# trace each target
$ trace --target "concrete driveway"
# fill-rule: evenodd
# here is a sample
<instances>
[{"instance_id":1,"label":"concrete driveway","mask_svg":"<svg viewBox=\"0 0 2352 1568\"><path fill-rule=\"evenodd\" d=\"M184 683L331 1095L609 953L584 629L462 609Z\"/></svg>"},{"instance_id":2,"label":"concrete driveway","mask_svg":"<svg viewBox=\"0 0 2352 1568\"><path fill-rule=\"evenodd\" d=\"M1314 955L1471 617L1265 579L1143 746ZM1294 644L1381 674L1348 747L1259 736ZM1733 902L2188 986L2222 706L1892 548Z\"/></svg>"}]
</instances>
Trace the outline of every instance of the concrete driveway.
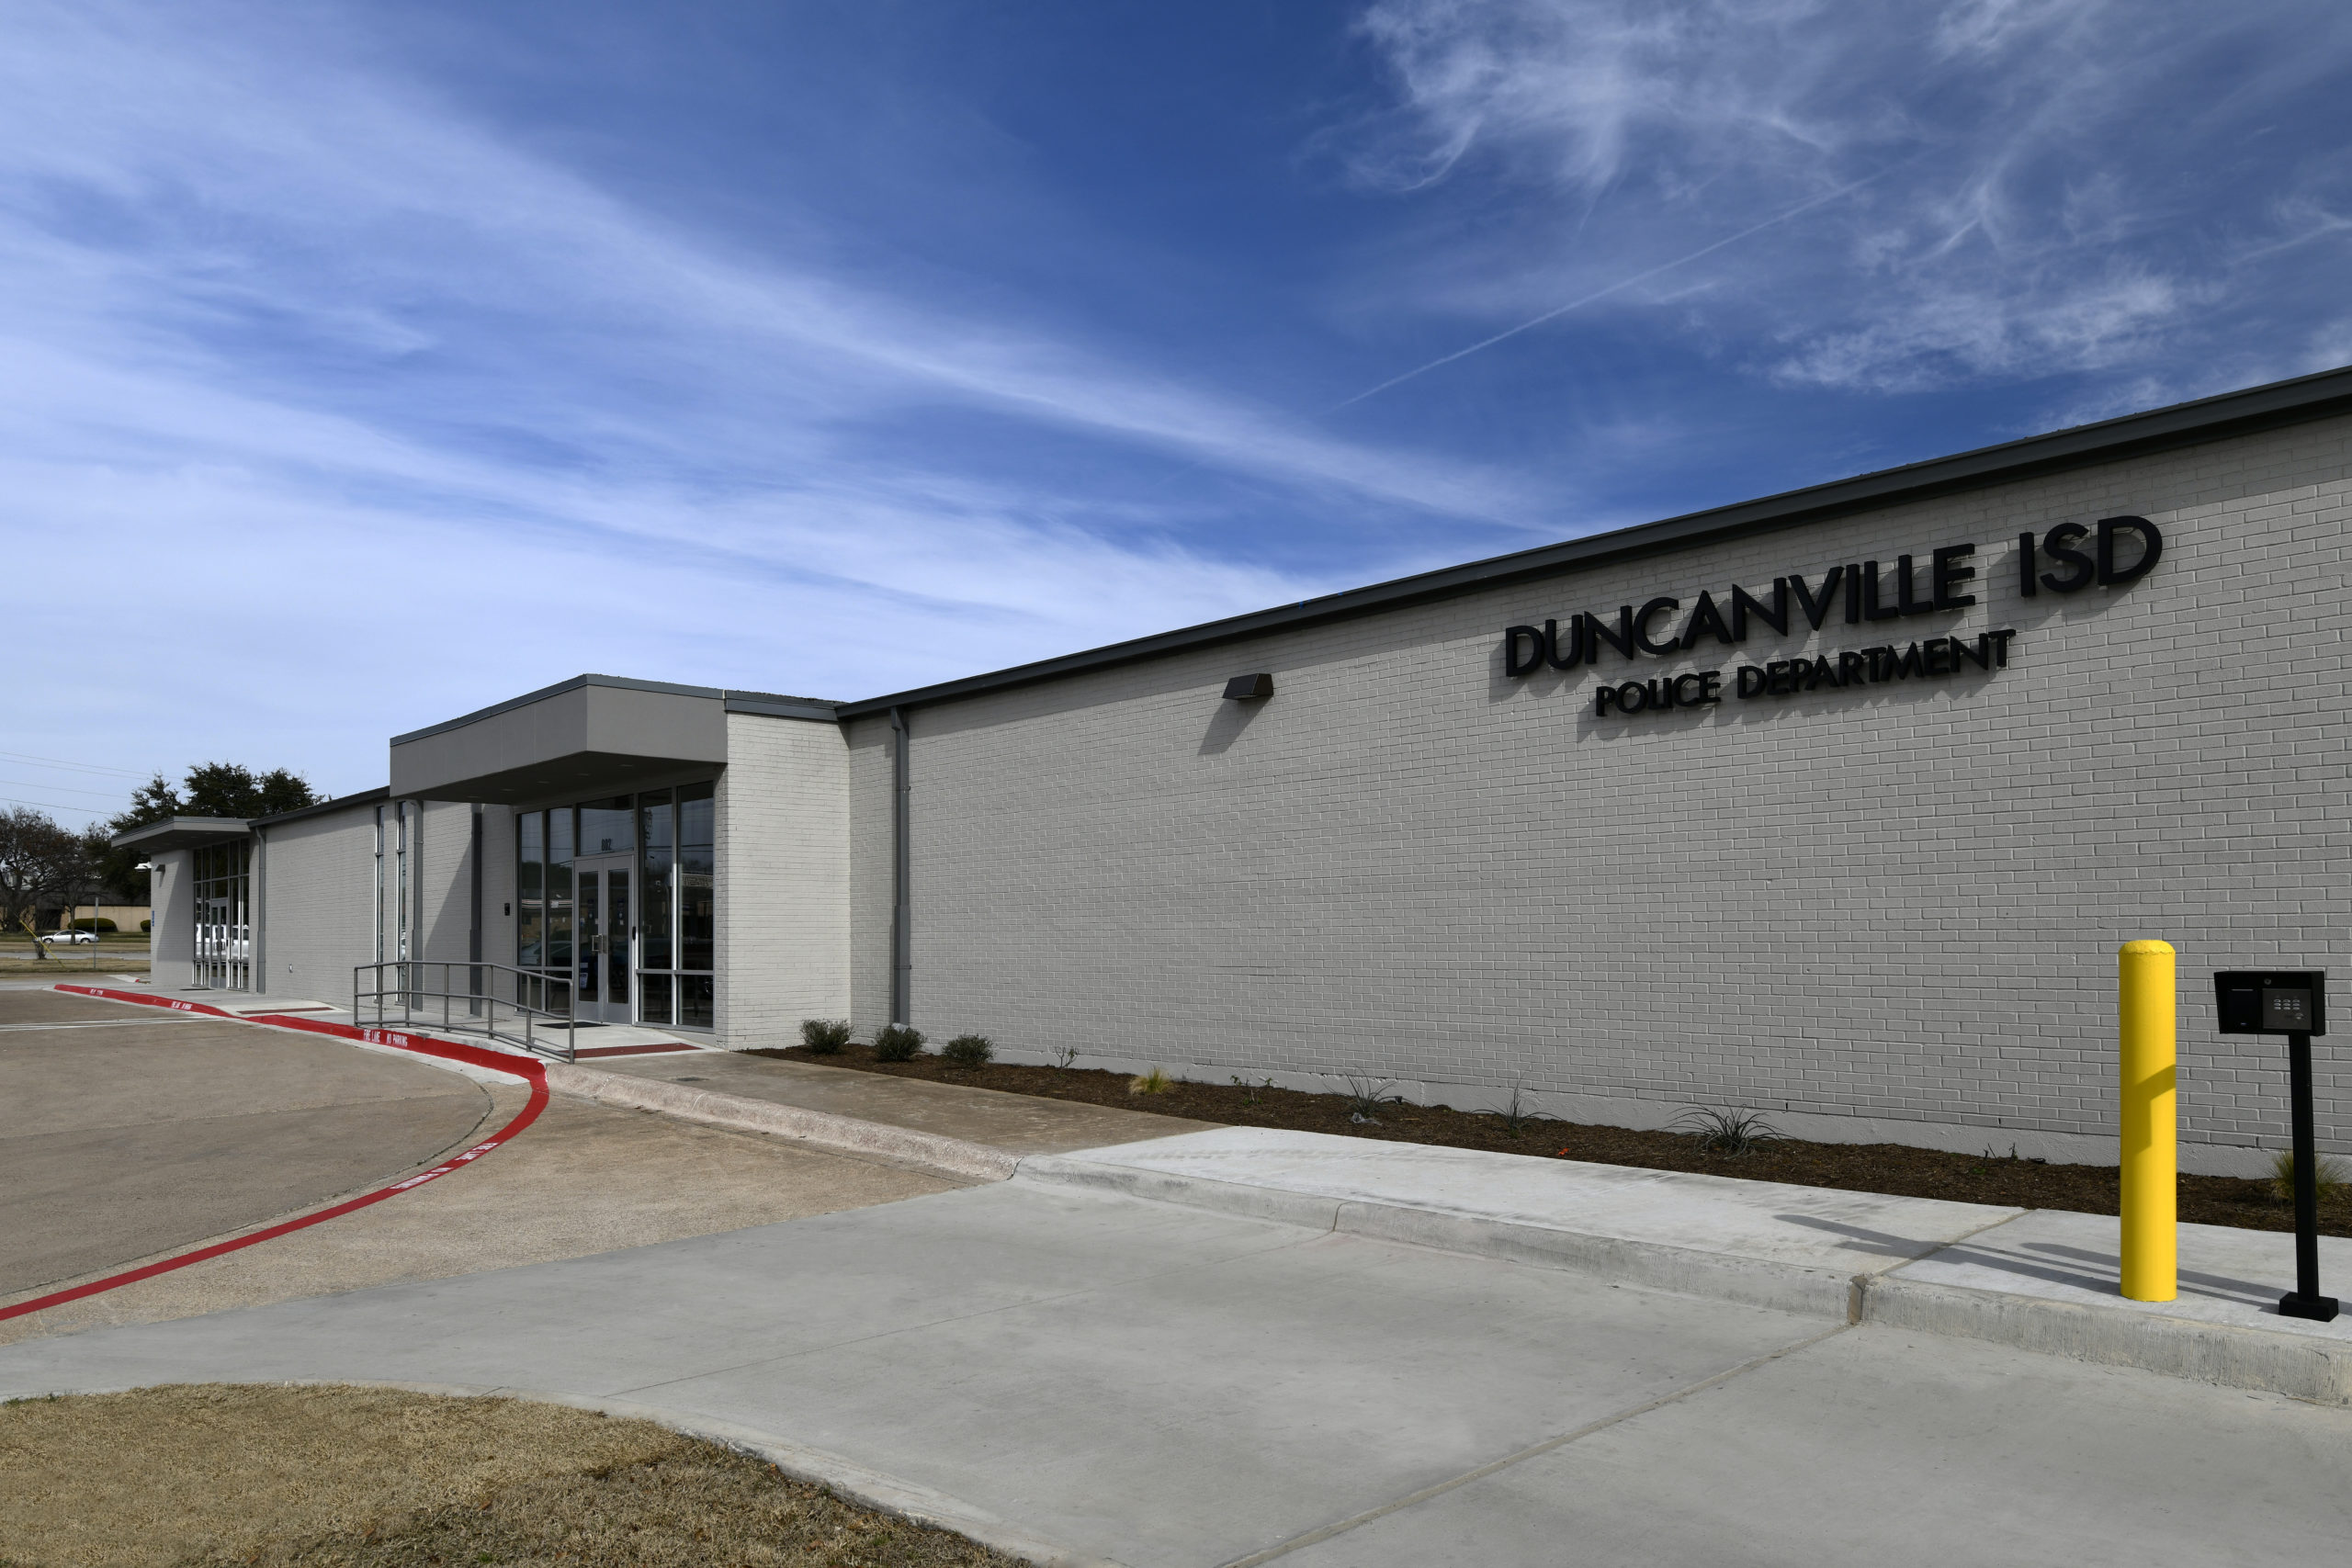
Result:
<instances>
[{"instance_id":1,"label":"concrete driveway","mask_svg":"<svg viewBox=\"0 0 2352 1568\"><path fill-rule=\"evenodd\" d=\"M849 1472L876 1472L1066 1547L1066 1560L1188 1568L1279 1561L1333 1565L1736 1563L2139 1564L2285 1561L2336 1552L2352 1532L2352 1413L2010 1350L1644 1290L1588 1277L1022 1180L574 1259L0 1348L0 1396L186 1381L374 1380L509 1389L633 1406L814 1451Z\"/></svg>"}]
</instances>

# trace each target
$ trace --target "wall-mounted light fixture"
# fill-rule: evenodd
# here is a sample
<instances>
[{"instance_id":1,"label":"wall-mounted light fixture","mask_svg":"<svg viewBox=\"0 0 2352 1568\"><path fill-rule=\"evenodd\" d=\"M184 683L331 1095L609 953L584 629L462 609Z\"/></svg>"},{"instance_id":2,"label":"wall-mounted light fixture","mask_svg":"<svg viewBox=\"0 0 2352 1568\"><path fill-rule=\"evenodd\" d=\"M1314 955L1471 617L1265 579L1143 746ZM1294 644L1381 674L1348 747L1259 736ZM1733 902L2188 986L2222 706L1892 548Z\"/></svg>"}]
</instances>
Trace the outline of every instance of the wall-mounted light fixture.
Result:
<instances>
[{"instance_id":1,"label":"wall-mounted light fixture","mask_svg":"<svg viewBox=\"0 0 2352 1568\"><path fill-rule=\"evenodd\" d=\"M1224 689L1223 696L1226 700L1243 701L1261 700L1271 696L1273 689L1271 673L1255 673L1230 677Z\"/></svg>"}]
</instances>

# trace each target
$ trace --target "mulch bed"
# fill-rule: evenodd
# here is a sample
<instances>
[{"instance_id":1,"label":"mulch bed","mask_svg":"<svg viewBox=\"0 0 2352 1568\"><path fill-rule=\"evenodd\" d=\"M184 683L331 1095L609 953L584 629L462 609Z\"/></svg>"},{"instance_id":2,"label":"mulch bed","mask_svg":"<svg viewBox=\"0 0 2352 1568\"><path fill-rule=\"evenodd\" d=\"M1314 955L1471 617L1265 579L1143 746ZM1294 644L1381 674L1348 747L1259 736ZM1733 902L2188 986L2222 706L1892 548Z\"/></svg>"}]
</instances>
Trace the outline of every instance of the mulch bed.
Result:
<instances>
[{"instance_id":1,"label":"mulch bed","mask_svg":"<svg viewBox=\"0 0 2352 1568\"><path fill-rule=\"evenodd\" d=\"M981 1087L1005 1092L1114 1106L1232 1125L1269 1127L1951 1201L2113 1214L2119 1210L2118 1172L2111 1167L2042 1163L1996 1153L1956 1155L1891 1144L1852 1145L1776 1139L1742 1156L1706 1152L1688 1134L1539 1120L1510 1129L1501 1117L1434 1106L1386 1105L1371 1122L1354 1121L1346 1096L1175 1080L1166 1094L1134 1095L1128 1075L1099 1070L998 1064L965 1070L930 1053L906 1063L876 1063L869 1046L854 1043L831 1055L797 1047L752 1053L789 1061ZM2185 1222L2285 1231L2293 1229L2292 1208L2266 1180L2186 1175L2179 1179L2178 1217ZM2352 1237L2352 1187L2323 1196L2319 1227L2324 1234Z\"/></svg>"}]
</instances>

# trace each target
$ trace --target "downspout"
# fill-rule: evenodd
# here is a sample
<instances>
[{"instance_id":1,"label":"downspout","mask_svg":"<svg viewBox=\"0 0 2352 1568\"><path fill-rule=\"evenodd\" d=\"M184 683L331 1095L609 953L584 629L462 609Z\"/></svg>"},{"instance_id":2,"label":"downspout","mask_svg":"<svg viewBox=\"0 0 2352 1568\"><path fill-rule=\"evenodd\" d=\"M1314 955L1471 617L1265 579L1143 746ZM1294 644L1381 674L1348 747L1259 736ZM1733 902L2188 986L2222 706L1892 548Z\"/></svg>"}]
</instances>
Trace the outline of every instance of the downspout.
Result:
<instances>
[{"instance_id":1,"label":"downspout","mask_svg":"<svg viewBox=\"0 0 2352 1568\"><path fill-rule=\"evenodd\" d=\"M257 826L251 829L254 843L249 877L249 903L251 989L258 995L268 992L266 962L267 874L266 832Z\"/></svg>"},{"instance_id":2,"label":"downspout","mask_svg":"<svg viewBox=\"0 0 2352 1568\"><path fill-rule=\"evenodd\" d=\"M478 1016L481 1013L482 972L480 966L482 957L484 807L476 802L471 808L469 863L469 1016Z\"/></svg>"},{"instance_id":3,"label":"downspout","mask_svg":"<svg viewBox=\"0 0 2352 1568\"><path fill-rule=\"evenodd\" d=\"M891 1021L901 1024L910 1023L910 892L909 729L904 708L894 705L889 711L893 738L893 797L892 839L894 901L892 925Z\"/></svg>"}]
</instances>

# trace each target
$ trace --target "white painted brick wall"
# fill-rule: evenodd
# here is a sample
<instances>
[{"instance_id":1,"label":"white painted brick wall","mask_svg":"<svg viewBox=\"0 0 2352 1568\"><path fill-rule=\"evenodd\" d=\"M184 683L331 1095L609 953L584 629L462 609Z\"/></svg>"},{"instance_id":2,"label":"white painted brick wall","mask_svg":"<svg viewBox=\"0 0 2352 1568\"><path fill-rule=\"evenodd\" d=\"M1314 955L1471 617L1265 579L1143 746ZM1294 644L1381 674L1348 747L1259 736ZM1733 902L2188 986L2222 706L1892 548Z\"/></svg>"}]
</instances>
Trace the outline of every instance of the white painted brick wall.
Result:
<instances>
[{"instance_id":1,"label":"white painted brick wall","mask_svg":"<svg viewBox=\"0 0 2352 1568\"><path fill-rule=\"evenodd\" d=\"M795 1044L804 1018L848 1016L852 1010L850 901L851 846L848 753L841 726L745 714L728 715L728 761L717 791L718 927L719 935L718 1040L734 1049Z\"/></svg>"},{"instance_id":2,"label":"white painted brick wall","mask_svg":"<svg viewBox=\"0 0 2352 1568\"><path fill-rule=\"evenodd\" d=\"M2230 966L2325 964L2352 975L2345 631L2335 612L2352 575L2352 422L2339 419L934 706L912 714L914 1021L936 1037L972 1028L1029 1059L1068 1045L1106 1063L1162 1063L1199 1076L1372 1073L1467 1107L1525 1087L1567 1112L1655 1124L1692 1105L1758 1106L1807 1134L2112 1157L2114 952L2127 939L2161 936L2181 950L2184 1160L2193 1168L2245 1168L2285 1138L2283 1051L2213 1033L2208 972ZM1695 595L1964 541L1978 546L1975 610L1777 638L1625 670L1641 676L2014 626L2007 671L1596 722L1590 670L1511 682L1501 673L1501 628L1663 595ZM888 1016L889 773L886 719L852 728L855 1012L864 1027ZM2020 530L2143 513L2165 528L2164 563L2131 588L2019 599L2012 554ZM2352 1064L2324 1047L2319 1087L2324 1145L2352 1149ZM1276 682L1264 705L1221 703L1227 676L1263 669Z\"/></svg>"},{"instance_id":3,"label":"white painted brick wall","mask_svg":"<svg viewBox=\"0 0 2352 1568\"><path fill-rule=\"evenodd\" d=\"M194 949L194 888L191 851L180 850L155 852L149 857L154 869L151 876L151 980L158 987L183 987L192 983Z\"/></svg>"},{"instance_id":4,"label":"white painted brick wall","mask_svg":"<svg viewBox=\"0 0 2352 1568\"><path fill-rule=\"evenodd\" d=\"M892 848L893 740L887 716L856 719L847 726L851 797L853 1023L865 1038L891 1021L891 928L894 894Z\"/></svg>"},{"instance_id":5,"label":"white painted brick wall","mask_svg":"<svg viewBox=\"0 0 2352 1568\"><path fill-rule=\"evenodd\" d=\"M268 835L264 989L268 996L351 1005L355 965L375 962L375 803L367 803L264 829ZM471 807L463 803L426 802L412 840L413 874L420 895L418 958L468 961L471 903ZM513 920L500 921L502 904L513 897L512 813L495 807L484 812L484 961L513 963ZM395 806L386 802L382 912L384 960L399 957ZM455 970L447 978L459 991L469 983L464 970ZM439 988L444 977L435 970L423 977L427 988Z\"/></svg>"},{"instance_id":6,"label":"white painted brick wall","mask_svg":"<svg viewBox=\"0 0 2352 1568\"><path fill-rule=\"evenodd\" d=\"M262 829L267 837L266 934L259 989L274 998L315 1000L347 1008L352 1000L354 965L372 960L370 903L373 876L373 803Z\"/></svg>"}]
</instances>

